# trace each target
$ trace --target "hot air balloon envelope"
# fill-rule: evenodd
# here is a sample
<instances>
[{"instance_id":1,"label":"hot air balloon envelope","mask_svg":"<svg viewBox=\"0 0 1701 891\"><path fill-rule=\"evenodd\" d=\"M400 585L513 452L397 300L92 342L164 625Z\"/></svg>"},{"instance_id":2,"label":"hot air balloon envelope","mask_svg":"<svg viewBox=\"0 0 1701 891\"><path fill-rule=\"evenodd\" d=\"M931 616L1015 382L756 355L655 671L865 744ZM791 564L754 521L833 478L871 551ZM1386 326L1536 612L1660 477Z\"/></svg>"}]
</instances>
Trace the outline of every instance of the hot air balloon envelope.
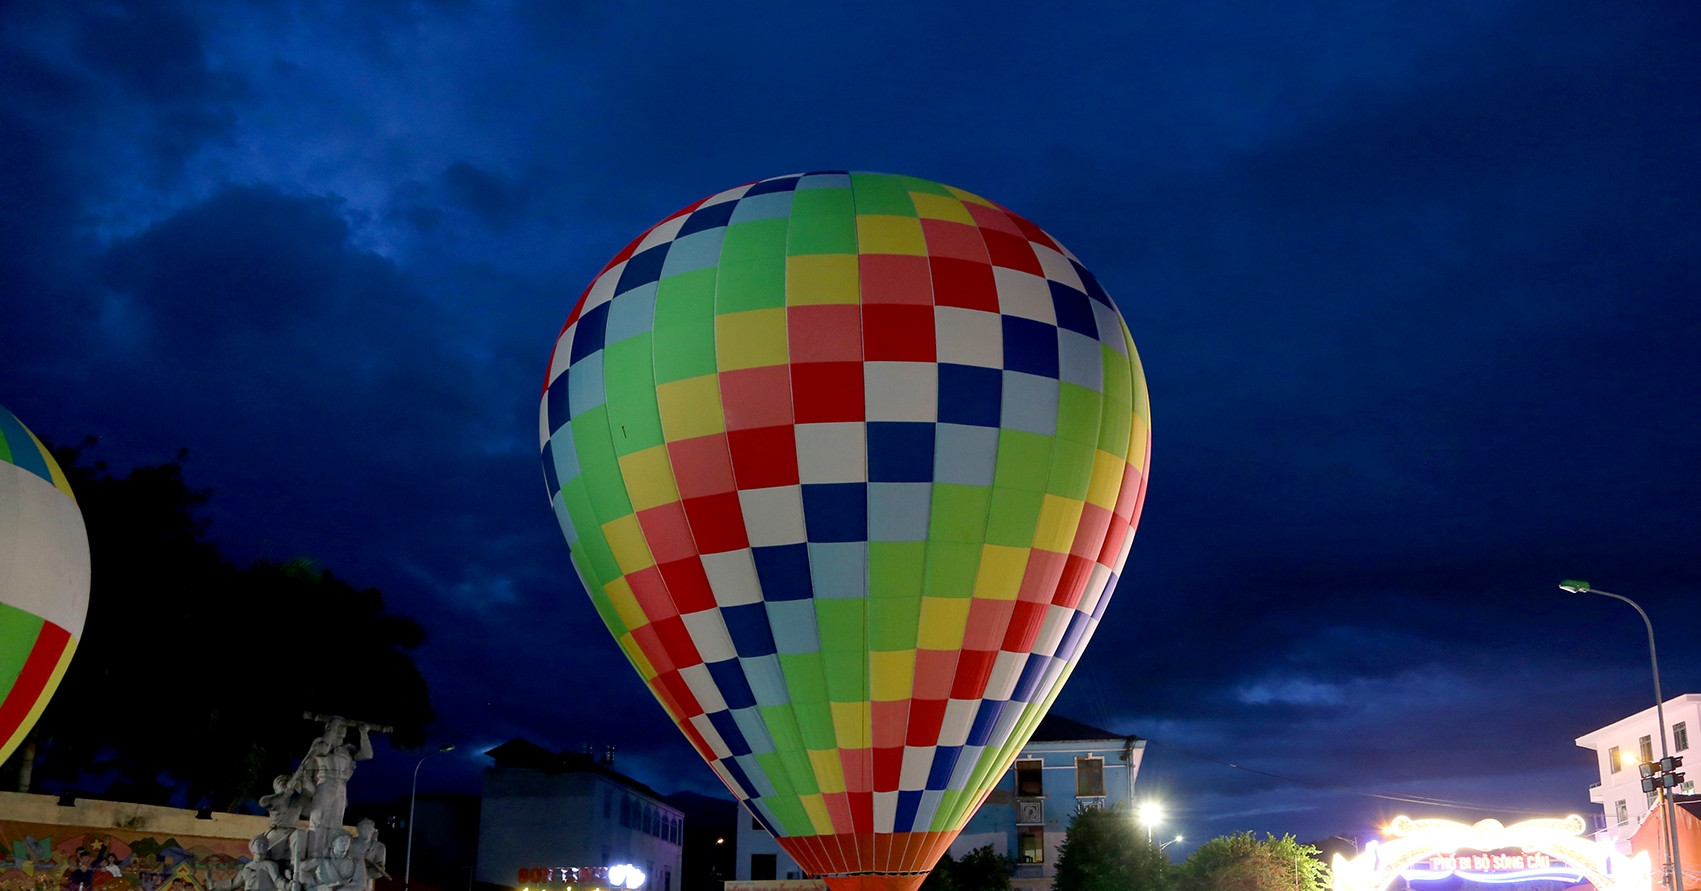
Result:
<instances>
[{"instance_id":1,"label":"hot air balloon envelope","mask_svg":"<svg viewBox=\"0 0 1701 891\"><path fill-rule=\"evenodd\" d=\"M670 216L621 250L578 299L554 348L539 417L547 492L592 603L661 704L717 775L804 868L836 888L899 889L917 886L1032 733L1090 637L1123 565L1144 494L1149 441L1146 382L1119 310L1076 257L1032 223L976 195L926 180L893 175L832 172L777 177L718 193Z\"/></svg>"},{"instance_id":2,"label":"hot air balloon envelope","mask_svg":"<svg viewBox=\"0 0 1701 891\"><path fill-rule=\"evenodd\" d=\"M0 762L10 756L45 708L71 659L86 616L90 581L89 549L83 520L64 474L43 445L6 409L0 406L0 691Z\"/></svg>"}]
</instances>

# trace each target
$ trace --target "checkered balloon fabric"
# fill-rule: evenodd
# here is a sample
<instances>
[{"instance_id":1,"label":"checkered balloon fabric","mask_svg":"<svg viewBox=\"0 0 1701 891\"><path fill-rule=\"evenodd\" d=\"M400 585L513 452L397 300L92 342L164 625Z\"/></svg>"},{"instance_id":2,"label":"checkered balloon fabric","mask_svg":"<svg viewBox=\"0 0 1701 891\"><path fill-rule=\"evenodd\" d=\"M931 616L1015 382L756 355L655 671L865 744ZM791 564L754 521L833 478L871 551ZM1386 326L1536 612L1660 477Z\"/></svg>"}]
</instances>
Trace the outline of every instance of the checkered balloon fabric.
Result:
<instances>
[{"instance_id":1,"label":"checkered balloon fabric","mask_svg":"<svg viewBox=\"0 0 1701 891\"><path fill-rule=\"evenodd\" d=\"M983 198L935 182L895 175L831 172L778 177L718 193L670 216L623 249L579 297L555 346L539 416L547 492L594 606L664 708L725 784L809 872L828 877L917 874L930 868L1027 740L1091 636L1124 563L1144 495L1150 439L1147 389L1130 334L1115 305L1074 255L1030 222Z\"/></svg>"}]
</instances>

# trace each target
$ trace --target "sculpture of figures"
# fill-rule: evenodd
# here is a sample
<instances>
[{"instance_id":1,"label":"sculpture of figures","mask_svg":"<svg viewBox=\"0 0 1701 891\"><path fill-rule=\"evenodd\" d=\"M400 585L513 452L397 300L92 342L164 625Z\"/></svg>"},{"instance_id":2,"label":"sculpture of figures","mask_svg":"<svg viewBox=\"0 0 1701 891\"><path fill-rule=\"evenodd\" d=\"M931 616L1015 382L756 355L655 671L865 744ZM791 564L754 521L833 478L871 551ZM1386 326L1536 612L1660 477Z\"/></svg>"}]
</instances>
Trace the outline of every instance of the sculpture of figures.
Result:
<instances>
[{"instance_id":1,"label":"sculpture of figures","mask_svg":"<svg viewBox=\"0 0 1701 891\"><path fill-rule=\"evenodd\" d=\"M347 784L355 769L355 762L370 759L373 755L369 735L369 725L358 723L359 746L345 744L347 723L342 717L332 717L327 722L324 734L313 742L297 771L297 783L311 790L309 824L312 829L341 828L347 801Z\"/></svg>"},{"instance_id":2,"label":"sculpture of figures","mask_svg":"<svg viewBox=\"0 0 1701 891\"><path fill-rule=\"evenodd\" d=\"M377 877L387 877L387 848L378 838L374 821L368 818L360 821L357 826L357 835L350 845L350 854L363 861L366 870L368 891L373 891Z\"/></svg>"},{"instance_id":3,"label":"sculpture of figures","mask_svg":"<svg viewBox=\"0 0 1701 891\"><path fill-rule=\"evenodd\" d=\"M237 875L221 882L213 881L209 870L205 886L210 891L234 891L239 887L246 891L283 891L288 886L276 863L267 856L270 846L268 835L263 834L251 840L250 845L252 859L243 865Z\"/></svg>"},{"instance_id":4,"label":"sculpture of figures","mask_svg":"<svg viewBox=\"0 0 1701 891\"><path fill-rule=\"evenodd\" d=\"M345 833L339 832L332 842L329 856L311 858L302 862L302 871L296 875L304 891L366 891L368 884L365 861L351 854L350 850L353 839Z\"/></svg>"},{"instance_id":5,"label":"sculpture of figures","mask_svg":"<svg viewBox=\"0 0 1701 891\"><path fill-rule=\"evenodd\" d=\"M298 832L301 813L311 798L302 789L300 774L293 777L281 775L273 780L273 794L261 797L258 802L269 814L269 828L264 837L267 843L267 860L283 860L287 855L292 863L299 859L291 842Z\"/></svg>"}]
</instances>

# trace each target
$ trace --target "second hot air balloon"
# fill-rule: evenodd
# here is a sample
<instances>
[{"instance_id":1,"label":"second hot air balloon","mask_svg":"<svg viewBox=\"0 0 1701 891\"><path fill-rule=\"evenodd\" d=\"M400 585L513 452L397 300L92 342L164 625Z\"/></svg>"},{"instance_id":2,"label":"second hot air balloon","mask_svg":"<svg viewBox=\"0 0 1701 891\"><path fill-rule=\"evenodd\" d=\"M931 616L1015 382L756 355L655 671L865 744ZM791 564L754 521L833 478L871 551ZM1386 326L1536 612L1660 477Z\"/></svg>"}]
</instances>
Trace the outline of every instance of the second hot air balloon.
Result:
<instances>
[{"instance_id":1,"label":"second hot air balloon","mask_svg":"<svg viewBox=\"0 0 1701 891\"><path fill-rule=\"evenodd\" d=\"M1144 497L1150 444L1147 389L1132 339L1116 306L1077 257L1035 225L985 198L928 180L887 174L828 172L776 177L718 193L676 212L627 245L573 305L550 362L539 418L546 489L591 602L662 706L727 787L804 868L838 891L915 888L1031 736L1091 636L1124 564Z\"/></svg>"}]
</instances>

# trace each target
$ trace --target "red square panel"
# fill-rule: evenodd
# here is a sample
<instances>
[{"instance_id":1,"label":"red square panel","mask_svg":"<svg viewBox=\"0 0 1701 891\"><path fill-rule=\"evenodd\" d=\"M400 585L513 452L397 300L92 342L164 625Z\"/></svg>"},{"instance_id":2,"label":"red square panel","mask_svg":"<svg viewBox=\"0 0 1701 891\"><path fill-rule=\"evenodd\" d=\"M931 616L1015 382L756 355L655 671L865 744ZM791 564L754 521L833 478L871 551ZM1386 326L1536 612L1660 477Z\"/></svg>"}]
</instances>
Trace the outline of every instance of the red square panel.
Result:
<instances>
[{"instance_id":1,"label":"red square panel","mask_svg":"<svg viewBox=\"0 0 1701 891\"><path fill-rule=\"evenodd\" d=\"M899 788L904 748L901 744L894 747L875 747L873 751L873 776L875 791L894 791Z\"/></svg>"},{"instance_id":2,"label":"red square panel","mask_svg":"<svg viewBox=\"0 0 1701 891\"><path fill-rule=\"evenodd\" d=\"M792 423L791 395L789 367L785 365L773 365L721 373L719 379L726 428L730 431Z\"/></svg>"},{"instance_id":3,"label":"red square panel","mask_svg":"<svg viewBox=\"0 0 1701 891\"><path fill-rule=\"evenodd\" d=\"M1132 534L1134 526L1120 517L1114 517L1106 536L1102 547L1096 559L1100 563L1115 570L1115 562L1120 554L1121 548L1127 536Z\"/></svg>"},{"instance_id":4,"label":"red square panel","mask_svg":"<svg viewBox=\"0 0 1701 891\"><path fill-rule=\"evenodd\" d=\"M847 793L851 807L853 832L867 834L874 832L873 800L871 788L860 789L854 788L849 788ZM851 781L847 775L847 786Z\"/></svg>"},{"instance_id":5,"label":"red square panel","mask_svg":"<svg viewBox=\"0 0 1701 891\"><path fill-rule=\"evenodd\" d=\"M919 699L944 699L950 696L957 665L957 650L936 650L918 649L913 684L913 697Z\"/></svg>"},{"instance_id":6,"label":"red square panel","mask_svg":"<svg viewBox=\"0 0 1701 891\"><path fill-rule=\"evenodd\" d=\"M736 492L718 494L685 499L683 503L699 552L703 554L717 553L749 547L740 502Z\"/></svg>"},{"instance_id":7,"label":"red square panel","mask_svg":"<svg viewBox=\"0 0 1701 891\"><path fill-rule=\"evenodd\" d=\"M1043 277L1043 270L1027 238L1019 234L990 229L982 231L991 262L995 266L1018 270Z\"/></svg>"},{"instance_id":8,"label":"red square panel","mask_svg":"<svg viewBox=\"0 0 1701 891\"><path fill-rule=\"evenodd\" d=\"M867 361L897 361L930 362L936 361L936 346L933 309L929 306L901 305L865 305L863 309L864 339L864 355Z\"/></svg>"},{"instance_id":9,"label":"red square panel","mask_svg":"<svg viewBox=\"0 0 1701 891\"><path fill-rule=\"evenodd\" d=\"M660 642L656 631L653 625L647 624L631 631L633 641L655 669L662 673L677 673L674 665Z\"/></svg>"},{"instance_id":10,"label":"red square panel","mask_svg":"<svg viewBox=\"0 0 1701 891\"><path fill-rule=\"evenodd\" d=\"M682 669L701 664L703 661L682 620L676 615L652 623L649 627L653 628L660 645L674 667Z\"/></svg>"},{"instance_id":11,"label":"red square panel","mask_svg":"<svg viewBox=\"0 0 1701 891\"><path fill-rule=\"evenodd\" d=\"M667 443L668 454L678 488L683 499L736 491L726 436L720 433Z\"/></svg>"},{"instance_id":12,"label":"red square panel","mask_svg":"<svg viewBox=\"0 0 1701 891\"><path fill-rule=\"evenodd\" d=\"M937 745L946 707L946 700L916 700L911 703L908 721L908 730L905 743L910 746L924 747Z\"/></svg>"},{"instance_id":13,"label":"red square panel","mask_svg":"<svg viewBox=\"0 0 1701 891\"><path fill-rule=\"evenodd\" d=\"M795 418L798 424L813 423L861 421L865 419L864 387L862 362L842 362L802 363L792 365L792 380Z\"/></svg>"},{"instance_id":14,"label":"red square panel","mask_svg":"<svg viewBox=\"0 0 1701 891\"><path fill-rule=\"evenodd\" d=\"M695 556L697 552L682 505L678 502L671 502L638 512L637 517L645 539L657 563L666 563Z\"/></svg>"},{"instance_id":15,"label":"red square panel","mask_svg":"<svg viewBox=\"0 0 1701 891\"><path fill-rule=\"evenodd\" d=\"M991 312L1000 311L995 278L991 266L983 260L975 261L945 257L929 258L933 274L935 301L937 305L959 307Z\"/></svg>"},{"instance_id":16,"label":"red square panel","mask_svg":"<svg viewBox=\"0 0 1701 891\"><path fill-rule=\"evenodd\" d=\"M1090 503L1085 503L1074 540L1071 546L1070 553L1074 555L1088 558L1095 557L1099 552L1113 516L1109 510Z\"/></svg>"},{"instance_id":17,"label":"red square panel","mask_svg":"<svg viewBox=\"0 0 1701 891\"><path fill-rule=\"evenodd\" d=\"M974 598L971 603L964 639L964 650L996 650L1001 643L1013 608L1013 601ZM960 665L957 674L961 675L962 669Z\"/></svg>"},{"instance_id":18,"label":"red square panel","mask_svg":"<svg viewBox=\"0 0 1701 891\"><path fill-rule=\"evenodd\" d=\"M872 744L876 749L898 747L900 750L904 743L909 707L908 699L895 701L874 701L870 702L872 733Z\"/></svg>"},{"instance_id":19,"label":"red square panel","mask_svg":"<svg viewBox=\"0 0 1701 891\"><path fill-rule=\"evenodd\" d=\"M718 607L700 559L694 556L687 559L659 565L658 569L667 585L670 596L677 610L684 614L694 613Z\"/></svg>"},{"instance_id":20,"label":"red square panel","mask_svg":"<svg viewBox=\"0 0 1701 891\"><path fill-rule=\"evenodd\" d=\"M1051 602L1064 566L1066 555L1037 549L1031 550L1018 591L1018 600L1046 604Z\"/></svg>"},{"instance_id":21,"label":"red square panel","mask_svg":"<svg viewBox=\"0 0 1701 891\"><path fill-rule=\"evenodd\" d=\"M1010 624L1001 648L1007 651L1022 653L1030 652L1049 607L1049 603L1040 603L1018 600L1015 605Z\"/></svg>"},{"instance_id":22,"label":"red square panel","mask_svg":"<svg viewBox=\"0 0 1701 891\"><path fill-rule=\"evenodd\" d=\"M1009 214L1000 208L993 207L966 201L964 205L977 225L984 230L994 230L1020 236L1022 232Z\"/></svg>"},{"instance_id":23,"label":"red square panel","mask_svg":"<svg viewBox=\"0 0 1701 891\"><path fill-rule=\"evenodd\" d=\"M1041 229L1029 221L1014 214L1010 214L1012 219L1030 241L1062 253L1061 248Z\"/></svg>"},{"instance_id":24,"label":"red square panel","mask_svg":"<svg viewBox=\"0 0 1701 891\"><path fill-rule=\"evenodd\" d=\"M795 429L789 425L730 431L727 435L732 455L735 477L740 489L755 489L799 484Z\"/></svg>"},{"instance_id":25,"label":"red square panel","mask_svg":"<svg viewBox=\"0 0 1701 891\"><path fill-rule=\"evenodd\" d=\"M945 220L923 219L921 222L929 255L933 257L946 257L970 260L985 263L988 259L987 248L977 227L972 225Z\"/></svg>"},{"instance_id":26,"label":"red square panel","mask_svg":"<svg viewBox=\"0 0 1701 891\"><path fill-rule=\"evenodd\" d=\"M657 567L651 566L637 572L628 574L625 578L633 593L634 597L644 614L652 623L671 616L676 616L677 612L664 580Z\"/></svg>"},{"instance_id":27,"label":"red square panel","mask_svg":"<svg viewBox=\"0 0 1701 891\"><path fill-rule=\"evenodd\" d=\"M1071 554L1066 559L1065 566L1058 582L1052 603L1072 610L1077 606L1088 582L1093 568L1096 564L1093 560Z\"/></svg>"},{"instance_id":28,"label":"red square panel","mask_svg":"<svg viewBox=\"0 0 1701 891\"><path fill-rule=\"evenodd\" d=\"M968 700L980 699L984 694L996 656L996 650L969 649L965 648L959 658L951 694L951 699ZM1004 629L1001 625L999 630L1001 635ZM1002 601L1008 605L1013 602Z\"/></svg>"},{"instance_id":29,"label":"red square panel","mask_svg":"<svg viewBox=\"0 0 1701 891\"><path fill-rule=\"evenodd\" d=\"M795 363L842 362L857 362L862 360L861 305L806 305L787 308L788 340L790 360Z\"/></svg>"},{"instance_id":30,"label":"red square panel","mask_svg":"<svg viewBox=\"0 0 1701 891\"><path fill-rule=\"evenodd\" d=\"M927 256L866 254L859 257L860 284L863 304L892 304L931 305L933 301L931 280Z\"/></svg>"},{"instance_id":31,"label":"red square panel","mask_svg":"<svg viewBox=\"0 0 1701 891\"><path fill-rule=\"evenodd\" d=\"M854 808L855 796L859 793L872 792L873 783L872 750L868 748L840 749L840 759L847 792L851 794Z\"/></svg>"}]
</instances>

